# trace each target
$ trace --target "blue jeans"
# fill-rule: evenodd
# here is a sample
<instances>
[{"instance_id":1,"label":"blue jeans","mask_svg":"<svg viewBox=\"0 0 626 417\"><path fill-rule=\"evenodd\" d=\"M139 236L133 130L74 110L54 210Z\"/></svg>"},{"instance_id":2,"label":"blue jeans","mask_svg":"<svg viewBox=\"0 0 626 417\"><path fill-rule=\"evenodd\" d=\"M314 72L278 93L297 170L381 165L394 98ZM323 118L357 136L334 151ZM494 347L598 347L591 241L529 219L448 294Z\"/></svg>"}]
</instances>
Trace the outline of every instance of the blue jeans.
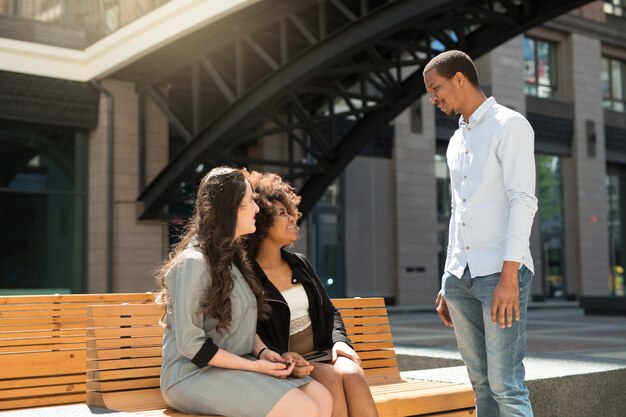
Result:
<instances>
[{"instance_id":1,"label":"blue jeans","mask_svg":"<svg viewBox=\"0 0 626 417\"><path fill-rule=\"evenodd\" d=\"M532 417L533 415L527 389L524 383L525 371L522 361L526 351L526 324L528 300L533 275L527 267L523 266L518 272L521 321L513 321L512 327L503 329L491 321L491 307L495 288L499 281L500 273L471 278L469 268L466 268L461 279L447 272L443 276L443 295L448 307L453 324L459 350L466 367L475 393L477 413L477 417Z\"/></svg>"}]
</instances>

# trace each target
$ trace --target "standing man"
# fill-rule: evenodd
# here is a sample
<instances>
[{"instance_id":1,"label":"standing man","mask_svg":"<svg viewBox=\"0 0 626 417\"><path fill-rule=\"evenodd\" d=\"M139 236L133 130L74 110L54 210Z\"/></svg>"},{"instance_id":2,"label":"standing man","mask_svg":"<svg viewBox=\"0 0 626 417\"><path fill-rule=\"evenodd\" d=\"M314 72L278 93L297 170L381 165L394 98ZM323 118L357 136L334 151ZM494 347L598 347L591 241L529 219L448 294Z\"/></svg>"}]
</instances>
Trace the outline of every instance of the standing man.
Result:
<instances>
[{"instance_id":1,"label":"standing man","mask_svg":"<svg viewBox=\"0 0 626 417\"><path fill-rule=\"evenodd\" d=\"M466 365L476 398L477 416L482 417L533 416L527 388L524 383L525 370L522 362L526 347L526 319L528 299L534 270L529 247L529 238L534 215L537 209L535 193L534 133L528 121L520 114L496 103L493 97L487 98L480 88L476 69L472 60L464 52L452 50L439 54L426 65L423 72L426 89L431 96L431 102L450 117L460 113L459 127L450 140L446 154L452 185L452 205L446 261L441 290L436 298L436 309L443 322L454 329L459 350Z\"/></svg>"}]
</instances>

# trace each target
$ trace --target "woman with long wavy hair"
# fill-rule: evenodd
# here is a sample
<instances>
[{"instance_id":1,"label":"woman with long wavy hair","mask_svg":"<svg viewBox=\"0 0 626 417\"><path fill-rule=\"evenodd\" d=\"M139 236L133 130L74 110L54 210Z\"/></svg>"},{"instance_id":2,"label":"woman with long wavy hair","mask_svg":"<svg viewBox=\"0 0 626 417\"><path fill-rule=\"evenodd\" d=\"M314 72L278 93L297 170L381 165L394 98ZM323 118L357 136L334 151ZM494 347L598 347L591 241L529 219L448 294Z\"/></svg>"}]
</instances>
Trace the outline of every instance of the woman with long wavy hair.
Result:
<instances>
[{"instance_id":1,"label":"woman with long wavy hair","mask_svg":"<svg viewBox=\"0 0 626 417\"><path fill-rule=\"evenodd\" d=\"M253 260L253 268L259 282L263 287L266 299L272 309L267 318L260 317L256 330L265 346L271 351L296 364L291 375L302 377L311 376L322 384L331 392L333 399L333 417L377 417L378 413L357 354L352 348L340 315L330 299L308 259L304 255L284 249L297 241L300 232L295 221L301 216L297 208L301 198L296 195L292 187L275 174L254 172L247 174L259 209L256 224L256 232L246 237L248 254ZM329 350L328 360L324 362L308 362L306 353Z\"/></svg>"},{"instance_id":2,"label":"woman with long wavy hair","mask_svg":"<svg viewBox=\"0 0 626 417\"><path fill-rule=\"evenodd\" d=\"M320 384L310 379L296 379L289 376L296 364L267 349L256 333L256 319L268 315L269 307L248 263L241 244L241 237L255 231L255 217L258 210L250 186L241 170L221 166L212 170L202 178L197 193L194 210L182 238L160 270L158 280L161 290L156 300L165 305L161 385L162 394L167 403L180 412L198 414L218 414L231 417L285 417L289 416L330 417L332 400L328 391Z\"/></svg>"}]
</instances>

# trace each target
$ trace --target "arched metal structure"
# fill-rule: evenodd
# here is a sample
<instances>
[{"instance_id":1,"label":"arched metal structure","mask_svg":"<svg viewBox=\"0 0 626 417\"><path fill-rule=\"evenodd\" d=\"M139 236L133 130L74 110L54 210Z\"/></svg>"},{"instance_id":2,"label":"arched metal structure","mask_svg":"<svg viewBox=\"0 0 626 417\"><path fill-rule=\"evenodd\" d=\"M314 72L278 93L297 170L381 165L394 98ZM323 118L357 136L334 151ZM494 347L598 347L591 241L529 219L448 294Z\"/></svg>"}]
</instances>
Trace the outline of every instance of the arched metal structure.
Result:
<instances>
[{"instance_id":1,"label":"arched metal structure","mask_svg":"<svg viewBox=\"0 0 626 417\"><path fill-rule=\"evenodd\" d=\"M194 174L200 164L206 167L223 163L257 163L288 166L291 178L303 179L301 211L306 215L326 189L365 145L403 110L425 93L421 71L426 62L443 49L461 49L476 58L530 28L584 4L590 0L307 0L291 1L265 0L163 49L117 74L119 78L136 81L140 93L150 95L166 114L184 142L182 149L162 172L144 189L139 198L143 203L142 219L158 216L180 185ZM291 158L287 161L249 160L245 148L261 137L280 133L289 141Z\"/></svg>"}]
</instances>

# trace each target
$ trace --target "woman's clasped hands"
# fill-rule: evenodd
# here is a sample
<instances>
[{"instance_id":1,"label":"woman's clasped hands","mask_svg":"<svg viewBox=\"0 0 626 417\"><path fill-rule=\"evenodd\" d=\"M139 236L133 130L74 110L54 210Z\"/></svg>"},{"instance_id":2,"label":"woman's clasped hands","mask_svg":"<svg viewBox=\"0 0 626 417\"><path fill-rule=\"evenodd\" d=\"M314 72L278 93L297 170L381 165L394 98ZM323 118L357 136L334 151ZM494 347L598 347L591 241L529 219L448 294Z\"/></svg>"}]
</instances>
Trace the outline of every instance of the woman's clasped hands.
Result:
<instances>
[{"instance_id":1,"label":"woman's clasped hands","mask_svg":"<svg viewBox=\"0 0 626 417\"><path fill-rule=\"evenodd\" d=\"M255 361L258 368L258 372L268 375L283 379L293 374L294 369L297 365L295 361L284 358L279 354L269 349L265 349L261 354L259 360Z\"/></svg>"},{"instance_id":2,"label":"woman's clasped hands","mask_svg":"<svg viewBox=\"0 0 626 417\"><path fill-rule=\"evenodd\" d=\"M294 366L291 375L295 377L300 378L307 376L314 370L314 367L299 354L295 352L287 352L282 355L283 360L291 362Z\"/></svg>"}]
</instances>

